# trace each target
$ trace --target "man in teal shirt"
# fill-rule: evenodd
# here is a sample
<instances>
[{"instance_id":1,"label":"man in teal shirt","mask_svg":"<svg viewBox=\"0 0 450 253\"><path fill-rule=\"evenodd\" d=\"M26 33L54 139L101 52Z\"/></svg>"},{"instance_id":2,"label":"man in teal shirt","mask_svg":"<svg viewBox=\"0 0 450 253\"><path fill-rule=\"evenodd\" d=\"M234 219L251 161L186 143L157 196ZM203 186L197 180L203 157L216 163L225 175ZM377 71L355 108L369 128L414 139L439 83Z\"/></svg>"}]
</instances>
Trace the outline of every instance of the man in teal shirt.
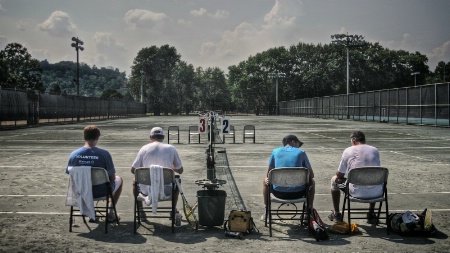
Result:
<instances>
[{"instance_id":1,"label":"man in teal shirt","mask_svg":"<svg viewBox=\"0 0 450 253\"><path fill-rule=\"evenodd\" d=\"M314 173L305 151L299 148L304 144L294 135L287 135L283 140L283 147L281 147L274 149L269 160L267 175L273 169L283 167L304 167L310 170L310 189L309 194L310 204L311 208L313 205L315 190ZM281 187L274 185L271 191L276 197L286 199L294 199L304 197L304 187L300 186L294 187ZM267 186L268 178L266 177L263 183L263 190L264 204L267 205L268 184ZM264 214L261 218L265 218Z\"/></svg>"}]
</instances>

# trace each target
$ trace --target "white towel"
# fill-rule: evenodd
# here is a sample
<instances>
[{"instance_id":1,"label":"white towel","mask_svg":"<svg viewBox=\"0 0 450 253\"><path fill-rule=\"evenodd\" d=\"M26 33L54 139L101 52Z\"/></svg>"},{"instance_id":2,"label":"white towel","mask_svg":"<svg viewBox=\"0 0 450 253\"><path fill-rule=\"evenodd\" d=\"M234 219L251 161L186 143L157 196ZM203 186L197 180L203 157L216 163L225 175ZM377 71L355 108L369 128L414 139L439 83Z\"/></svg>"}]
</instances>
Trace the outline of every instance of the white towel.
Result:
<instances>
[{"instance_id":1,"label":"white towel","mask_svg":"<svg viewBox=\"0 0 450 253\"><path fill-rule=\"evenodd\" d=\"M86 215L91 219L95 219L95 211L92 191L91 166L76 166L72 167L68 167L70 177L68 189L65 206L76 206L80 208L80 212L82 215Z\"/></svg>"},{"instance_id":2,"label":"white towel","mask_svg":"<svg viewBox=\"0 0 450 253\"><path fill-rule=\"evenodd\" d=\"M157 212L158 200L166 200L171 196L166 196L164 190L164 178L163 167L158 165L151 165L150 168L150 178L151 186L149 190L150 190L148 197L148 203L146 200L146 205L151 204L152 208L152 211L155 215Z\"/></svg>"}]
</instances>

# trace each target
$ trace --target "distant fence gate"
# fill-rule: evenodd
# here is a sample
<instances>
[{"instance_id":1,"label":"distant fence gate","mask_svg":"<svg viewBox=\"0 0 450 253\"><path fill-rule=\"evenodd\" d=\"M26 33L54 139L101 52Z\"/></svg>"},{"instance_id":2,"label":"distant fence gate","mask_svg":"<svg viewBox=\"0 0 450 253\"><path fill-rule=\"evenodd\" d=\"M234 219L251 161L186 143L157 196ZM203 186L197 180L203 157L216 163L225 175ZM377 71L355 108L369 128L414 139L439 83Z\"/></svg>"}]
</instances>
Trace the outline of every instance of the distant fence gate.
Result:
<instances>
[{"instance_id":1,"label":"distant fence gate","mask_svg":"<svg viewBox=\"0 0 450 253\"><path fill-rule=\"evenodd\" d=\"M434 84L410 87L355 93L324 97L310 98L280 102L280 115L285 115L326 118L349 119L363 121L375 121L396 123L419 124L441 126L450 126L450 83L439 83Z\"/></svg>"},{"instance_id":2,"label":"distant fence gate","mask_svg":"<svg viewBox=\"0 0 450 253\"><path fill-rule=\"evenodd\" d=\"M146 114L146 105L141 103L118 100L105 100L93 97L88 97L66 96L46 94L39 94L22 91L6 90L0 90L0 128L11 128L23 126L30 126L49 123L62 122L75 122L80 121L109 119L123 117L142 116Z\"/></svg>"}]
</instances>

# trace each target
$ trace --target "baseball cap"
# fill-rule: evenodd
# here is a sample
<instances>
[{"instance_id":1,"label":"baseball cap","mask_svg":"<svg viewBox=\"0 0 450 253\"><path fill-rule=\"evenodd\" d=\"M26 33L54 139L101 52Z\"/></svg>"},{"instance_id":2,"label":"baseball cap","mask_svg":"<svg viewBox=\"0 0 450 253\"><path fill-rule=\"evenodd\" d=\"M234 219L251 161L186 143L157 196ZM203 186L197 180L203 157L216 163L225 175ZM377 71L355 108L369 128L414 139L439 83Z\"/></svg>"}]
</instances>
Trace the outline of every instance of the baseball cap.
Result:
<instances>
[{"instance_id":1,"label":"baseball cap","mask_svg":"<svg viewBox=\"0 0 450 253\"><path fill-rule=\"evenodd\" d=\"M410 211L406 211L402 216L402 219L404 223L408 223L415 222L419 221L419 217L414 213Z\"/></svg>"},{"instance_id":2,"label":"baseball cap","mask_svg":"<svg viewBox=\"0 0 450 253\"><path fill-rule=\"evenodd\" d=\"M164 132L162 128L160 127L156 127L152 128L150 132L150 136L164 136Z\"/></svg>"},{"instance_id":3,"label":"baseball cap","mask_svg":"<svg viewBox=\"0 0 450 253\"><path fill-rule=\"evenodd\" d=\"M288 135L286 136L285 136L283 140L283 142L284 146L286 142L287 143L293 140L299 143L299 147L301 147L303 144L304 143L300 141L297 137L298 136L292 135Z\"/></svg>"}]
</instances>

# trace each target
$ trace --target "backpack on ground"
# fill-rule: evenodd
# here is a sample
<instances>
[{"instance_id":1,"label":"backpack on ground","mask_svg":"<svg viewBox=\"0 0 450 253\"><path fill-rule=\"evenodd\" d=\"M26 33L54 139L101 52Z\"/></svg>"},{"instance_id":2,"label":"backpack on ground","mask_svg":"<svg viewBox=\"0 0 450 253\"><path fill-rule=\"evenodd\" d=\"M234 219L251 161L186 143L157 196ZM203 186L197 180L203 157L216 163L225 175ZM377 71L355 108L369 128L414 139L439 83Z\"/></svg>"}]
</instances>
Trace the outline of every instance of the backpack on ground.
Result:
<instances>
[{"instance_id":1,"label":"backpack on ground","mask_svg":"<svg viewBox=\"0 0 450 253\"><path fill-rule=\"evenodd\" d=\"M316 241L329 239L329 238L325 225L318 214L316 210L317 209L312 208L311 210L309 224L309 228Z\"/></svg>"},{"instance_id":2,"label":"backpack on ground","mask_svg":"<svg viewBox=\"0 0 450 253\"><path fill-rule=\"evenodd\" d=\"M388 218L388 222L390 222L390 230L395 233L399 234L403 236L433 236L437 230L432 222L432 217L431 210L426 209L420 214L415 214L414 212L408 211L404 213L394 213L390 214Z\"/></svg>"},{"instance_id":3,"label":"backpack on ground","mask_svg":"<svg viewBox=\"0 0 450 253\"><path fill-rule=\"evenodd\" d=\"M254 231L259 232L259 231L256 227L252 217L251 215L251 211L237 210L231 210L228 219L224 224L224 230L226 230L234 232L240 232L244 234L248 234Z\"/></svg>"}]
</instances>

